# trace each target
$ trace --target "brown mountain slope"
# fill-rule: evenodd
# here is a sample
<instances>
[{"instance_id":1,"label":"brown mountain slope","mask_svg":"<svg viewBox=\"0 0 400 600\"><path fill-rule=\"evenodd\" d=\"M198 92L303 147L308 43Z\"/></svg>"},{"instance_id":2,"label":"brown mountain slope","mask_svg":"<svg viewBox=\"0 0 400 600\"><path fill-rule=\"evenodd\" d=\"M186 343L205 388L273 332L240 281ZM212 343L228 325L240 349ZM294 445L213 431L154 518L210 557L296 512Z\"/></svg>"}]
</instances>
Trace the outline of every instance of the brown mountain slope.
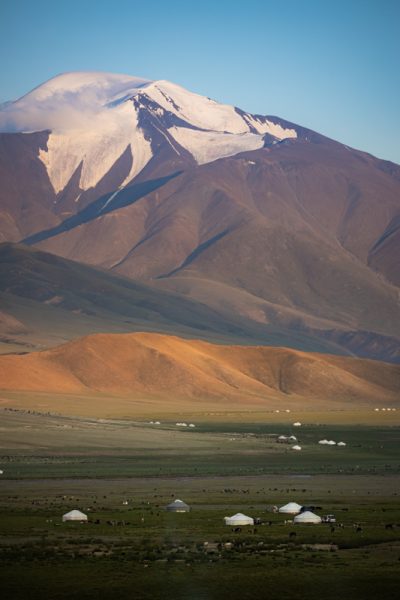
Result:
<instances>
[{"instance_id":1,"label":"brown mountain slope","mask_svg":"<svg viewBox=\"0 0 400 600\"><path fill-rule=\"evenodd\" d=\"M72 394L91 394L97 392L128 397L132 400L147 398L162 400L166 403L180 401L189 405L194 401L226 403L245 406L257 404L267 408L282 402L287 406L300 406L304 408L339 407L398 402L400 391L400 367L379 362L301 352L282 348L229 346L215 345L196 340L186 340L172 336L144 333L130 334L101 334L88 336L47 351L22 356L12 355L0 357L0 389L7 390L43 391Z\"/></svg>"},{"instance_id":2,"label":"brown mountain slope","mask_svg":"<svg viewBox=\"0 0 400 600\"><path fill-rule=\"evenodd\" d=\"M254 305L262 301L274 305L274 310L264 306L260 320L292 327L316 327L322 330L342 329L361 330L383 335L400 335L400 311L397 288L369 267L368 262L384 273L390 258L392 281L399 262L381 253L379 264L370 260L369 251L400 211L400 184L397 178L382 169L382 162L363 153L349 150L340 144L318 138L318 142L298 140L193 167L132 204L40 242L37 246L48 251L109 269L129 277L153 282L158 286L185 293L204 302L208 293L213 307L215 282L225 284L231 291L224 301L237 297L236 312L243 315L249 309L248 301L238 299L242 290L252 295Z\"/></svg>"},{"instance_id":3,"label":"brown mountain slope","mask_svg":"<svg viewBox=\"0 0 400 600\"><path fill-rule=\"evenodd\" d=\"M17 241L33 231L56 225L60 219L54 212L55 194L48 177L44 166L39 157L40 150L46 147L49 132L40 132L31 134L16 134L0 133L0 241Z\"/></svg>"}]
</instances>

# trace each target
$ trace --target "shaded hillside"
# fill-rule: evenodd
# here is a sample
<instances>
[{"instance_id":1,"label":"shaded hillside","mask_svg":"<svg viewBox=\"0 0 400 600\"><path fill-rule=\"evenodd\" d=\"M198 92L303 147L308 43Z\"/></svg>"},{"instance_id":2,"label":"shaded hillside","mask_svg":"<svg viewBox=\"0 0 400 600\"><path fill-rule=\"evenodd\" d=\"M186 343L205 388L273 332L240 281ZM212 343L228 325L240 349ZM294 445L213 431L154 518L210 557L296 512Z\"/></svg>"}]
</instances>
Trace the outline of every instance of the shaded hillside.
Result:
<instances>
[{"instance_id":1,"label":"shaded hillside","mask_svg":"<svg viewBox=\"0 0 400 600\"><path fill-rule=\"evenodd\" d=\"M320 340L311 333L299 331L296 336L284 328L264 325L260 327L250 319L236 315L224 315L222 310L209 308L206 304L171 292L153 288L117 275L24 246L4 243L0 245L0 307L4 310L0 319L0 341L5 345L3 351L14 351L16 343L29 350L36 346L41 348L93 332L122 332L142 330L171 332L210 339L251 343L256 340L271 345L292 345L301 349L345 353L344 349L335 342Z\"/></svg>"},{"instance_id":2,"label":"shaded hillside","mask_svg":"<svg viewBox=\"0 0 400 600\"><path fill-rule=\"evenodd\" d=\"M335 328L335 322L313 318L309 327L301 326L301 312L293 309L286 311L285 316L279 306L265 301L241 290L215 282L180 278L183 288L178 287L177 293L148 286L111 273L20 245L0 244L0 306L3 311L0 321L0 349L2 353L46 348L80 336L99 332L160 331L228 343L251 344L259 343L272 346L286 346L302 350L368 357L394 362L400 361L400 350L396 337ZM195 301L187 297L186 283L193 286Z\"/></svg>"},{"instance_id":3,"label":"shaded hillside","mask_svg":"<svg viewBox=\"0 0 400 600\"><path fill-rule=\"evenodd\" d=\"M304 408L317 407L333 408L398 402L400 390L400 367L372 361L305 353L281 348L230 346L215 345L196 340L186 340L172 336L144 333L118 335L102 334L85 337L47 351L22 356L10 355L0 357L0 388L6 390L42 391L75 394L99 392L114 395L128 396L132 401L136 399L157 398L166 402L200 402L235 403L243 406L257 404L266 408L279 402L294 406L298 403Z\"/></svg>"},{"instance_id":4,"label":"shaded hillside","mask_svg":"<svg viewBox=\"0 0 400 600\"><path fill-rule=\"evenodd\" d=\"M43 252L19 245L5 243L0 245L0 290L4 302L14 300L16 304L21 304L21 299L27 301L25 319L29 325L30 316L29 301L50 309L60 309L71 314L84 317L99 317L105 320L104 326L107 330L107 320L118 319L125 322L127 326L147 323L153 327L167 328L169 326L223 333L241 332L239 328L225 320L217 313L200 304L168 292L156 291L144 285L121 277ZM16 328L7 327L9 331ZM7 322L11 322L10 314Z\"/></svg>"},{"instance_id":5,"label":"shaded hillside","mask_svg":"<svg viewBox=\"0 0 400 600\"><path fill-rule=\"evenodd\" d=\"M16 134L0 133L0 241L18 241L33 231L57 225L60 219L54 212L54 206L55 194L43 164L39 158L40 150L46 147L49 131L29 134Z\"/></svg>"}]
</instances>

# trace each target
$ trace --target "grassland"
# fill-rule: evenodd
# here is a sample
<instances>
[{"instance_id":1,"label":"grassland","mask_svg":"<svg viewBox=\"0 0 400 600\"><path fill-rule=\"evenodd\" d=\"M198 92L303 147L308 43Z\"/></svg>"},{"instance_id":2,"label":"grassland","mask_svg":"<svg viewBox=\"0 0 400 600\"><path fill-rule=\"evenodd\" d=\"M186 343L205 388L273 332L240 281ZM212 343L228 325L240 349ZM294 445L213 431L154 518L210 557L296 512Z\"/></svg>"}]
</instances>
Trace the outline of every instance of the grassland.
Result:
<instances>
[{"instance_id":1,"label":"grassland","mask_svg":"<svg viewBox=\"0 0 400 600\"><path fill-rule=\"evenodd\" d=\"M386 424L367 426L343 424L325 424L304 420L300 428L292 426L295 415L286 416L286 423L273 422L278 415L270 412L271 422L221 422L208 415L208 421L194 420L196 427L192 429L179 427L175 423L183 420L176 415L157 426L144 421L112 420L45 415L26 411L2 409L0 413L0 443L1 465L8 478L97 477L112 477L216 475L220 476L300 473L386 474L399 472L400 454L399 448L400 428L393 424L391 417L386 417ZM289 445L276 443L278 434L296 434L302 449L301 453L294 452ZM347 442L345 448L320 446L317 441L326 438Z\"/></svg>"},{"instance_id":2,"label":"grassland","mask_svg":"<svg viewBox=\"0 0 400 600\"><path fill-rule=\"evenodd\" d=\"M72 598L206 599L241 598L343 598L347 599L396 598L400 581L400 429L388 415L378 415L374 425L336 424L317 413L299 428L290 427L296 415L259 414L254 420L219 414L198 415L192 430L178 428L171 416L159 426L139 421L78 418L3 409L0 413L0 467L4 472L0 481L0 586L7 599ZM285 516L271 512L271 507L291 501L319 507L318 514L336 514L337 525L299 526L284 523ZM261 519L262 524L235 532L224 525L223 517L239 511ZM62 523L61 515L75 507L89 514L89 524ZM304 449L299 454L276 442L279 433L295 433ZM176 496L191 504L192 512L185 514L169 514L164 507ZM318 446L317 442L324 436L348 443L344 448Z\"/></svg>"}]
</instances>

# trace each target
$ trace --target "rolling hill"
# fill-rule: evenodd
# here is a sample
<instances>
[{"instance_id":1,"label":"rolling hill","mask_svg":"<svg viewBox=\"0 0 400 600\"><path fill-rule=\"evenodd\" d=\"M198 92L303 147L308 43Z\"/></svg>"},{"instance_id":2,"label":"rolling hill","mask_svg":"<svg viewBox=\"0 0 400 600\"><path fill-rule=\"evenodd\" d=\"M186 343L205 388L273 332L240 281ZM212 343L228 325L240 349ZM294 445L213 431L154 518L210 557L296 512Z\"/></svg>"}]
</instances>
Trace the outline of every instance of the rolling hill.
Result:
<instances>
[{"instance_id":1,"label":"rolling hill","mask_svg":"<svg viewBox=\"0 0 400 600\"><path fill-rule=\"evenodd\" d=\"M25 355L0 356L0 389L9 391L52 392L56 394L80 395L84 404L86 396L98 395L98 402L119 402L109 397L122 397L127 406L139 400L148 404L148 408L178 403L184 408L191 409L212 403L216 406L273 408L277 406L322 409L364 407L399 402L400 382L400 367L372 361L302 352L283 348L253 347L217 345L197 340L189 340L161 334L137 333L133 334L97 334L78 339L49 350ZM57 410L57 395L50 402L50 410Z\"/></svg>"}]
</instances>

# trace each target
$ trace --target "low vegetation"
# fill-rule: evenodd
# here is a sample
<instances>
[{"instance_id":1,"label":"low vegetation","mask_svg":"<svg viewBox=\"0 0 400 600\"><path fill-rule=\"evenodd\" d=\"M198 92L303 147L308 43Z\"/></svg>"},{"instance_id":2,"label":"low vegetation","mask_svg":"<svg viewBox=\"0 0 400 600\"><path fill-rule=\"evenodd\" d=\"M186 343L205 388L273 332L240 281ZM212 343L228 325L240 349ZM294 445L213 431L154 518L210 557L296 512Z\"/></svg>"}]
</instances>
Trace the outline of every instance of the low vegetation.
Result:
<instances>
[{"instance_id":1,"label":"low vegetation","mask_svg":"<svg viewBox=\"0 0 400 600\"><path fill-rule=\"evenodd\" d=\"M400 474L400 429L394 424L370 426L307 424L292 429L289 423L231 422L211 418L198 422L191 431L176 426L172 420L157 425L141 422L71 418L12 410L2 410L0 511L0 583L6 598L28 598L128 598L155 599L168 597L210 599L277 598L338 598L360 599L376 598L378 585L380 598L396 598L400 577L400 511L398 497ZM313 507L320 515L335 514L336 523L316 525L292 525L288 516L274 512L272 508L290 501ZM223 518L239 511L261 520L258 525L236 529L225 526ZM302 444L303 452L293 453L287 445L276 443L277 435L294 431ZM75 507L88 515L89 523L62 523L62 515ZM179 514L165 512L165 506L175 498L181 498L191 506L191 512ZM345 448L321 446L317 443L321 436L348 442Z\"/></svg>"}]
</instances>

